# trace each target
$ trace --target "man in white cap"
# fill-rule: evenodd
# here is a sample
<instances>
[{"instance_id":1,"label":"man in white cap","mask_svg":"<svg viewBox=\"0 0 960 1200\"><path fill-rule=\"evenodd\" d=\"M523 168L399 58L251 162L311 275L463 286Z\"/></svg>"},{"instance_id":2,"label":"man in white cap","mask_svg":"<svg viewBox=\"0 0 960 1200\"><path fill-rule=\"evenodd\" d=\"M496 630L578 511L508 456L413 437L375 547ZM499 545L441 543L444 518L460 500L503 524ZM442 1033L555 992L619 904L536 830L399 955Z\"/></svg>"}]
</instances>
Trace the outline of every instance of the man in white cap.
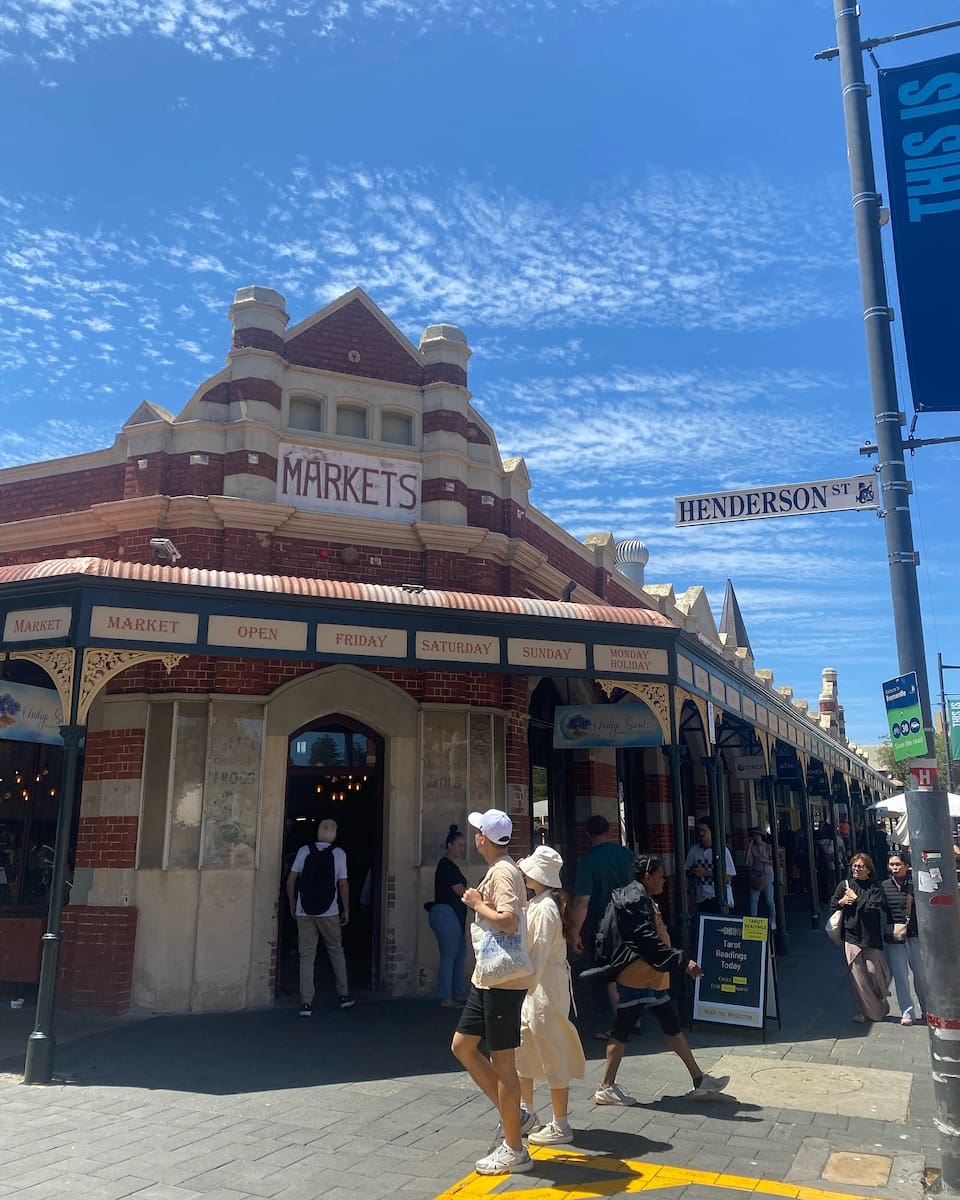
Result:
<instances>
[{"instance_id":1,"label":"man in white cap","mask_svg":"<svg viewBox=\"0 0 960 1200\"><path fill-rule=\"evenodd\" d=\"M450 1049L499 1112L504 1138L493 1151L475 1164L478 1174L503 1175L532 1170L532 1160L521 1139L536 1123L535 1115L521 1111L520 1090L515 1058L520 1042L521 1009L531 977L524 976L495 987L480 987L476 970ZM461 900L490 928L508 935L516 933L526 904L526 890L522 875L506 850L512 834L512 823L507 813L492 808L483 813L471 812L467 818L475 833L475 846L489 868L478 887L465 889ZM481 1039L485 1040L490 1059L478 1050Z\"/></svg>"}]
</instances>

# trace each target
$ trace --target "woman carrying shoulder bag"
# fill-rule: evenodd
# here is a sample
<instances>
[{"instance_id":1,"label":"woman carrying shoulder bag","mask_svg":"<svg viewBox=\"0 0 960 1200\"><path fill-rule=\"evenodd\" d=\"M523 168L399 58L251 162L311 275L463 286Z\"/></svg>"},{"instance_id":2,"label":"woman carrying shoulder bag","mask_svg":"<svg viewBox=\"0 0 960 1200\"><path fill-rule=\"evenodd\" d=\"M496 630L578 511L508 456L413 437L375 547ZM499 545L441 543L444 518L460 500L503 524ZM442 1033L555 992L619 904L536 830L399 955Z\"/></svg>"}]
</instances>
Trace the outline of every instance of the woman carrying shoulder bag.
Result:
<instances>
[{"instance_id":1,"label":"woman carrying shoulder bag","mask_svg":"<svg viewBox=\"0 0 960 1200\"><path fill-rule=\"evenodd\" d=\"M883 927L890 914L890 908L876 874L873 862L866 853L857 853L850 862L851 878L842 882L834 892L831 902L831 911L842 911L842 943L848 967L848 977L857 1011L852 1020L858 1023L881 1021L889 1014L888 995L891 977L883 951Z\"/></svg>"},{"instance_id":2,"label":"woman carrying shoulder bag","mask_svg":"<svg viewBox=\"0 0 960 1200\"><path fill-rule=\"evenodd\" d=\"M761 828L756 825L748 830L751 840L747 850L747 861L751 891L750 898L750 910L753 917L757 916L761 892L764 896L770 932L776 931L776 913L774 897L774 881L773 854L771 845L764 841Z\"/></svg>"},{"instance_id":3,"label":"woman carrying shoulder bag","mask_svg":"<svg viewBox=\"0 0 960 1200\"><path fill-rule=\"evenodd\" d=\"M901 1013L901 1025L909 1026L918 1021L925 1022L926 994L925 979L919 945L914 891L909 866L902 854L890 854L888 861L889 877L881 883L890 910L891 920L884 933L884 948L894 981L898 1005ZM914 1006L909 979L911 971L920 1011L919 1018Z\"/></svg>"}]
</instances>

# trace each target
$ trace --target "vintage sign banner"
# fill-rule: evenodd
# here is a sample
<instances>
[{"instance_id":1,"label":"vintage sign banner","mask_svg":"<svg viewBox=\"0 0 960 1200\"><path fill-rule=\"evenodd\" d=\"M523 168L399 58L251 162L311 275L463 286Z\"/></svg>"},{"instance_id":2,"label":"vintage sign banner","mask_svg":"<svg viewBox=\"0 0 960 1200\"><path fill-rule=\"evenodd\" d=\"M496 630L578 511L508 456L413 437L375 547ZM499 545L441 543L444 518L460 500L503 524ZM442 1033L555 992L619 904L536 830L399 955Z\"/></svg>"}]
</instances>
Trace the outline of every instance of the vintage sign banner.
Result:
<instances>
[{"instance_id":1,"label":"vintage sign banner","mask_svg":"<svg viewBox=\"0 0 960 1200\"><path fill-rule=\"evenodd\" d=\"M632 703L559 707L555 710L553 747L567 749L606 746L658 746L664 743L663 732L657 718L643 701Z\"/></svg>"}]
</instances>

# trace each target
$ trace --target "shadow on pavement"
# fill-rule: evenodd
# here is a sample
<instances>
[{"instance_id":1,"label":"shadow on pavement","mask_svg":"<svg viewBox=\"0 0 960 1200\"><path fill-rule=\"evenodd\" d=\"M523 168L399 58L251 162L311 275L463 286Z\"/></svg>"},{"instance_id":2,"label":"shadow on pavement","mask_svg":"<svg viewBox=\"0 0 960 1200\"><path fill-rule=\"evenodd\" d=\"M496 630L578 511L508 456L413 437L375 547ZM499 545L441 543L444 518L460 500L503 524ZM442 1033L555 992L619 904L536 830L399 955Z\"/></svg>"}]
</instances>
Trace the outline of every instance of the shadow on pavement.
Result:
<instances>
[{"instance_id":1,"label":"shadow on pavement","mask_svg":"<svg viewBox=\"0 0 960 1200\"><path fill-rule=\"evenodd\" d=\"M669 1112L687 1115L694 1114L724 1121L735 1121L741 1123L753 1123L763 1121L763 1116L751 1117L746 1114L763 1112L761 1106L737 1100L734 1096L724 1092L712 1096L664 1095L655 1101L642 1103L635 1106L654 1112Z\"/></svg>"},{"instance_id":2,"label":"shadow on pavement","mask_svg":"<svg viewBox=\"0 0 960 1200\"><path fill-rule=\"evenodd\" d=\"M459 1013L441 1009L433 1000L372 998L349 1011L318 1009L310 1020L301 1020L291 1006L237 1013L163 1016L116 1022L56 1047L56 1077L82 1086L101 1085L226 1095L414 1077L463 1075L448 1047ZM842 955L818 929L808 929L794 906L790 923L791 953L778 959L783 1029L771 1022L766 1037L772 1057L804 1041L864 1039L872 1027L850 1023L852 1007ZM758 1031L699 1023L690 1034L691 1046L715 1051L763 1045ZM631 1057L664 1049L656 1023L649 1020L628 1053ZM722 1101L696 1100L711 1117L741 1121L751 1105L731 1111ZM603 1058L604 1045L591 1039L591 1015L582 1013L579 1022L588 1059ZM0 1072L22 1073L24 1055L6 1038ZM664 1096L653 1108L690 1112L693 1100ZM19 1014L25 1026L29 1014Z\"/></svg>"},{"instance_id":3,"label":"shadow on pavement","mask_svg":"<svg viewBox=\"0 0 960 1200\"><path fill-rule=\"evenodd\" d=\"M579 1162L569 1163L559 1159L535 1159L535 1171L537 1175L551 1180L555 1185L572 1187L583 1181L585 1171L594 1172L607 1179L621 1167L623 1175L628 1176L634 1173L625 1160L636 1160L647 1154L662 1154L673 1150L673 1143L650 1139L639 1133L632 1133L611 1129L576 1130L574 1145L555 1148L560 1151L593 1152L601 1154L603 1159L602 1169Z\"/></svg>"},{"instance_id":4,"label":"shadow on pavement","mask_svg":"<svg viewBox=\"0 0 960 1200\"><path fill-rule=\"evenodd\" d=\"M112 1086L229 1095L439 1074L463 1074L449 1048L458 1013L441 1009L431 1000L397 1000L358 1005L351 1011L316 1012L310 1020L299 1019L293 1007L236 1013L158 1017L109 1029L56 1048L56 1079L78 1085ZM0 1062L0 1071L22 1072L23 1055Z\"/></svg>"}]
</instances>

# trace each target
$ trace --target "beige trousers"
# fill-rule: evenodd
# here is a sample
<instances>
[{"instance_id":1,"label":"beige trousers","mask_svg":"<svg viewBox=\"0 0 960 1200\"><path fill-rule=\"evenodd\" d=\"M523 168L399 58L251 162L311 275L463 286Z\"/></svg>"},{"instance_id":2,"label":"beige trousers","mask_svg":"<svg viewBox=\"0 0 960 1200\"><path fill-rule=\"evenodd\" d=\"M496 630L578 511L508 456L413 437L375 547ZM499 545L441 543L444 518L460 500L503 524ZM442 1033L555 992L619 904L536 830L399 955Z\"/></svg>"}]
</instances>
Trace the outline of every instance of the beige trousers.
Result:
<instances>
[{"instance_id":1,"label":"beige trousers","mask_svg":"<svg viewBox=\"0 0 960 1200\"><path fill-rule=\"evenodd\" d=\"M318 942L322 941L333 972L337 994L343 996L349 993L346 966L341 937L340 916L297 916L296 918L298 931L300 996L302 1005L312 1004L315 990L314 971Z\"/></svg>"}]
</instances>

